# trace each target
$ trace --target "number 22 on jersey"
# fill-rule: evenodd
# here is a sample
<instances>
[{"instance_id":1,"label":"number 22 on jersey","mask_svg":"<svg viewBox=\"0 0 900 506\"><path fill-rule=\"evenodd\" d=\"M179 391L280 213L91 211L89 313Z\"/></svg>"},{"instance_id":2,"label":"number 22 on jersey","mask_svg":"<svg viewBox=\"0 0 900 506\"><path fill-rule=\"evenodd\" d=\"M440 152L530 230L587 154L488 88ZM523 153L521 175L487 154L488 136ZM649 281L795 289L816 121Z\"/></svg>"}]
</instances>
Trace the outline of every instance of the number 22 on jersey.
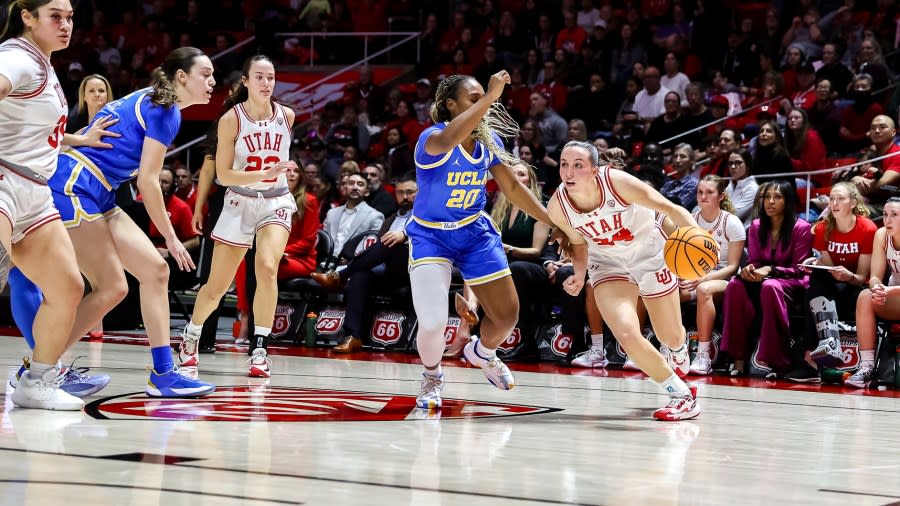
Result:
<instances>
[{"instance_id":1,"label":"number 22 on jersey","mask_svg":"<svg viewBox=\"0 0 900 506\"><path fill-rule=\"evenodd\" d=\"M258 156L248 156L247 159L248 165L244 170L248 172L266 170L271 168L281 160L276 156L269 156L264 159ZM276 178L269 179L261 181L265 183L277 182L277 176Z\"/></svg>"}]
</instances>

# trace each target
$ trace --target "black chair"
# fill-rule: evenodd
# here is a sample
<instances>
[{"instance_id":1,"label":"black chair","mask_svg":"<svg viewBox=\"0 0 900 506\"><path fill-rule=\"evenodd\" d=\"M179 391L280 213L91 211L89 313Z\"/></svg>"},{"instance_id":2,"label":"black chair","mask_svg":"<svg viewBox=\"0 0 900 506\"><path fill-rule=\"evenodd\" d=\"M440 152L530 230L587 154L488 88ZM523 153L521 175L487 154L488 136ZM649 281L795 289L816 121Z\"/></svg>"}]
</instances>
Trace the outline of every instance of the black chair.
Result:
<instances>
[{"instance_id":1,"label":"black chair","mask_svg":"<svg viewBox=\"0 0 900 506\"><path fill-rule=\"evenodd\" d=\"M303 277L284 280L279 283L278 303L287 303L294 309L287 335L292 337L297 343L302 324L308 309L321 307L328 294L316 281L309 277ZM330 234L323 229L318 231L316 244L317 260L317 272L328 272L334 269L338 260L334 253L334 241Z\"/></svg>"}]
</instances>

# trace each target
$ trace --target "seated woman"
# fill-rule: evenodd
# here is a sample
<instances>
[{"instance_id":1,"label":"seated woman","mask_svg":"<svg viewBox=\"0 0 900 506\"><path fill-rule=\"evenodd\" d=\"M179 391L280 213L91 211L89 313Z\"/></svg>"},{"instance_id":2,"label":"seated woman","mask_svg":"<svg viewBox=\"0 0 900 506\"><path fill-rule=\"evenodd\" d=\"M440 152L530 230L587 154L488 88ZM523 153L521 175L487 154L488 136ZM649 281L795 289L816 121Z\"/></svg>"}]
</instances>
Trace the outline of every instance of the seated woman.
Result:
<instances>
[{"instance_id":1,"label":"seated woman","mask_svg":"<svg viewBox=\"0 0 900 506\"><path fill-rule=\"evenodd\" d=\"M696 321L698 337L698 351L692 362L689 374L707 375L712 373L712 363L710 350L717 305L721 305L721 301L729 281L737 273L746 238L746 232L742 223L734 213L734 207L724 189L729 182L714 175L708 175L701 180L697 188L698 212L694 213L694 217L700 227L710 233L719 245L719 262L714 270L705 276L693 281L684 281L680 283L681 301L696 301Z\"/></svg>"},{"instance_id":2,"label":"seated woman","mask_svg":"<svg viewBox=\"0 0 900 506\"><path fill-rule=\"evenodd\" d=\"M871 384L875 376L876 318L888 320L900 320L900 291L897 287L900 283L900 197L890 197L885 204L883 212L884 227L877 231L873 240L871 263L871 275L868 281L868 288L860 293L856 307L856 326L859 345L860 369L844 382L847 385L858 388L865 388ZM889 267L890 275L888 286L883 285Z\"/></svg>"},{"instance_id":3,"label":"seated woman","mask_svg":"<svg viewBox=\"0 0 900 506\"><path fill-rule=\"evenodd\" d=\"M731 374L736 377L745 371L745 362L749 354L749 336L755 322L760 324L759 350L756 361L763 368L783 369L789 366L788 341L790 334L788 310L791 301L799 299L809 283L806 274L798 265L809 256L812 245L811 227L808 223L796 217L796 193L789 181L775 180L764 184L760 189L761 198L757 210L759 217L752 222L748 232L748 262L727 285L724 298L725 314L721 349L735 361Z\"/></svg>"},{"instance_id":4,"label":"seated woman","mask_svg":"<svg viewBox=\"0 0 900 506\"><path fill-rule=\"evenodd\" d=\"M752 174L753 158L749 151L744 147L726 154L725 159L731 180L725 191L732 202L734 207L734 213L742 222L745 226L749 226L751 222L755 217L753 212L756 207L756 196L759 186Z\"/></svg>"},{"instance_id":5,"label":"seated woman","mask_svg":"<svg viewBox=\"0 0 900 506\"><path fill-rule=\"evenodd\" d=\"M549 236L549 227L539 222L516 207L500 192L491 212L491 218L500 230L504 250L507 255L512 276L520 301L520 310L519 321L533 321L533 315L529 314L529 309L546 294L549 287L548 277L539 259ZM520 182L528 188L540 200L541 196L534 171L523 163L512 166L512 171Z\"/></svg>"},{"instance_id":6,"label":"seated woman","mask_svg":"<svg viewBox=\"0 0 900 506\"><path fill-rule=\"evenodd\" d=\"M826 267L830 269L809 268L809 288L805 293L806 323L803 346L797 348L798 356L794 357L794 368L786 375L786 379L798 382L820 382L819 372L803 353L812 349L811 359L826 368L842 364L843 358L838 331L838 320L845 321L852 320L858 297L869 277L873 240L878 226L868 218L869 212L856 186L848 182L841 182L833 186L830 193L829 206L830 211L813 226L813 249L821 254L816 258L811 256L803 263L811 266Z\"/></svg>"}]
</instances>

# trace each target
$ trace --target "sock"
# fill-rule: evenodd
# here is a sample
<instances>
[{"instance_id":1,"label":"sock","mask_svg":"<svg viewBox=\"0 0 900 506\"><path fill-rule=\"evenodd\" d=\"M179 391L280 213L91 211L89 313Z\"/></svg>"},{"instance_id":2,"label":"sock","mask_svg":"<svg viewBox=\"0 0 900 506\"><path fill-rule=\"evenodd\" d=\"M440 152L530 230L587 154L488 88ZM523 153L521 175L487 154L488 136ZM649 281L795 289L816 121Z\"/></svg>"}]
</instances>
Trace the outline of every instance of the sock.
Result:
<instances>
[{"instance_id":1,"label":"sock","mask_svg":"<svg viewBox=\"0 0 900 506\"><path fill-rule=\"evenodd\" d=\"M29 376L33 379L38 379L42 377L47 371L57 366L57 364L45 364L32 361L30 365L29 372Z\"/></svg>"},{"instance_id":2,"label":"sock","mask_svg":"<svg viewBox=\"0 0 900 506\"><path fill-rule=\"evenodd\" d=\"M862 362L865 363L874 364L875 358L875 350L865 350L860 352L860 357Z\"/></svg>"},{"instance_id":3,"label":"sock","mask_svg":"<svg viewBox=\"0 0 900 506\"><path fill-rule=\"evenodd\" d=\"M690 388L673 372L670 377L661 383L662 388L672 397L686 397L691 395Z\"/></svg>"},{"instance_id":4,"label":"sock","mask_svg":"<svg viewBox=\"0 0 900 506\"><path fill-rule=\"evenodd\" d=\"M192 320L186 325L185 330L185 334L192 336L199 336L201 333L203 328L203 324L197 325Z\"/></svg>"},{"instance_id":5,"label":"sock","mask_svg":"<svg viewBox=\"0 0 900 506\"><path fill-rule=\"evenodd\" d=\"M435 369L425 369L424 374L431 376L438 377L442 376L443 372L441 364L439 363Z\"/></svg>"},{"instance_id":6,"label":"sock","mask_svg":"<svg viewBox=\"0 0 900 506\"><path fill-rule=\"evenodd\" d=\"M252 348L255 349L260 348L267 349L269 337L269 333L262 334L255 332L253 337ZM256 329L260 329L262 327L256 327Z\"/></svg>"},{"instance_id":7,"label":"sock","mask_svg":"<svg viewBox=\"0 0 900 506\"><path fill-rule=\"evenodd\" d=\"M668 348L674 353L681 353L685 351L685 346L686 346L683 342L682 345L680 347L676 348Z\"/></svg>"},{"instance_id":8,"label":"sock","mask_svg":"<svg viewBox=\"0 0 900 506\"><path fill-rule=\"evenodd\" d=\"M483 340L479 339L475 347L475 351L477 355L485 360L489 360L493 359L496 355L496 348L488 348L483 345Z\"/></svg>"},{"instance_id":9,"label":"sock","mask_svg":"<svg viewBox=\"0 0 900 506\"><path fill-rule=\"evenodd\" d=\"M698 344L698 352L702 352L707 354L708 356L710 349L711 351L711 342L707 341L708 342L699 341Z\"/></svg>"},{"instance_id":10,"label":"sock","mask_svg":"<svg viewBox=\"0 0 900 506\"><path fill-rule=\"evenodd\" d=\"M167 345L151 348L151 352L154 370L159 374L166 373L174 368L174 363L172 358L172 354L170 346Z\"/></svg>"},{"instance_id":11,"label":"sock","mask_svg":"<svg viewBox=\"0 0 900 506\"><path fill-rule=\"evenodd\" d=\"M599 348L603 348L604 342L603 344L603 340L604 338L603 333L599 333L597 334L591 334L591 343L592 347Z\"/></svg>"},{"instance_id":12,"label":"sock","mask_svg":"<svg viewBox=\"0 0 900 506\"><path fill-rule=\"evenodd\" d=\"M43 299L41 290L17 268L9 270L8 281L10 289L10 302L13 319L16 325L22 333L29 347L33 350L35 346L33 334L33 326L36 315Z\"/></svg>"},{"instance_id":13,"label":"sock","mask_svg":"<svg viewBox=\"0 0 900 506\"><path fill-rule=\"evenodd\" d=\"M254 335L260 336L267 336L272 333L271 332L271 327L254 326Z\"/></svg>"}]
</instances>

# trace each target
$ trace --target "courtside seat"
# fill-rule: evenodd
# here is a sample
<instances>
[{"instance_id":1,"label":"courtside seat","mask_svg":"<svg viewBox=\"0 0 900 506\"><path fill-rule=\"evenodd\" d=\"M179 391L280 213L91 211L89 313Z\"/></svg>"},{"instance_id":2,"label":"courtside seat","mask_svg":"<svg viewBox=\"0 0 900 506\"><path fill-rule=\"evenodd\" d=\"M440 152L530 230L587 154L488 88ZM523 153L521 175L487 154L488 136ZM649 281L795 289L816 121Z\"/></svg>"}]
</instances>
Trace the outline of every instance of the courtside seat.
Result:
<instances>
[{"instance_id":1,"label":"courtside seat","mask_svg":"<svg viewBox=\"0 0 900 506\"><path fill-rule=\"evenodd\" d=\"M309 309L322 307L329 294L315 281L309 277L301 277L279 281L278 303L290 305L293 310L289 329L286 335L295 340L298 339L303 320ZM327 272L334 269L338 259L334 256L334 240L326 230L318 230L317 235L316 247L317 255L317 272Z\"/></svg>"}]
</instances>

